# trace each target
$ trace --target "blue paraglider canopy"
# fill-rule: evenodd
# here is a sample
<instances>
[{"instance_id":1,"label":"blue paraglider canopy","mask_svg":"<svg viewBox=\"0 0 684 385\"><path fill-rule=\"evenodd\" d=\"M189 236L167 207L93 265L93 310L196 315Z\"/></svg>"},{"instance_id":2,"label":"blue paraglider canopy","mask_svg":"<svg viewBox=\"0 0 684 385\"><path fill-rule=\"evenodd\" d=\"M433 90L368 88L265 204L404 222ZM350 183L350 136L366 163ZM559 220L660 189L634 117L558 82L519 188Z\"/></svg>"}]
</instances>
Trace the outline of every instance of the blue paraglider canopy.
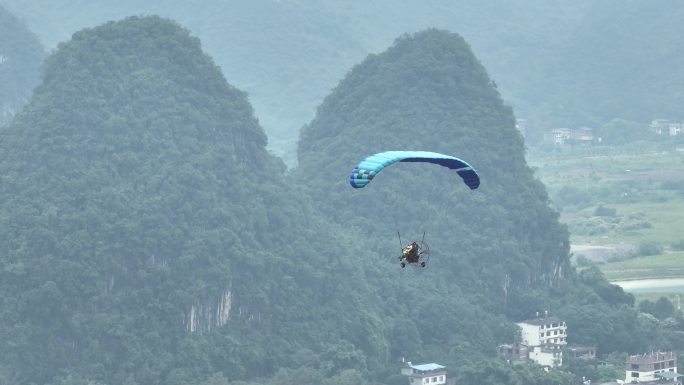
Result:
<instances>
[{"instance_id":1,"label":"blue paraglider canopy","mask_svg":"<svg viewBox=\"0 0 684 385\"><path fill-rule=\"evenodd\" d=\"M357 188L363 188L381 171L386 167L397 162L423 162L435 164L455 170L467 186L471 189L478 189L480 182L479 176L471 165L461 159L447 155L433 152L421 151L388 151L375 154L360 162L352 172L349 179L352 187Z\"/></svg>"}]
</instances>

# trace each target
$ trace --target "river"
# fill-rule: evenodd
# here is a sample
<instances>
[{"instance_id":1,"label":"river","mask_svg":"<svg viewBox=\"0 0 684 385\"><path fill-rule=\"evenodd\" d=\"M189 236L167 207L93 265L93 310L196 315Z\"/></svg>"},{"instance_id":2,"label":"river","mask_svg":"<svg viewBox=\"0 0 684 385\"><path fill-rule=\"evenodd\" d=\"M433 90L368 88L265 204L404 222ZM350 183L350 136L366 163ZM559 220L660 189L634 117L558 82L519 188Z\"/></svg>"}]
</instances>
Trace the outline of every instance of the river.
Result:
<instances>
[{"instance_id":1,"label":"river","mask_svg":"<svg viewBox=\"0 0 684 385\"><path fill-rule=\"evenodd\" d=\"M644 279L620 281L612 281L611 283L622 287L626 292L635 293L684 293L684 278L662 278L658 279Z\"/></svg>"}]
</instances>

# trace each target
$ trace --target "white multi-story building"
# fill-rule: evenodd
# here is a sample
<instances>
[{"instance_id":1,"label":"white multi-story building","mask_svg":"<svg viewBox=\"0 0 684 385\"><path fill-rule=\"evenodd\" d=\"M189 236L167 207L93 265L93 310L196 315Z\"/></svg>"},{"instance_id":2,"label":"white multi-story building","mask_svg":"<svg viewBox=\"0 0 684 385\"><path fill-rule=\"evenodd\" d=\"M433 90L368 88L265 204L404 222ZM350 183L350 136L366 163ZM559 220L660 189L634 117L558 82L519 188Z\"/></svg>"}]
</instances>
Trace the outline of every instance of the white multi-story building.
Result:
<instances>
[{"instance_id":1,"label":"white multi-story building","mask_svg":"<svg viewBox=\"0 0 684 385\"><path fill-rule=\"evenodd\" d=\"M562 365L562 352L560 349L553 347L540 346L536 346L532 347L528 354L529 359L534 361L543 366L553 367Z\"/></svg>"},{"instance_id":2,"label":"white multi-story building","mask_svg":"<svg viewBox=\"0 0 684 385\"><path fill-rule=\"evenodd\" d=\"M627 358L625 366L626 372L626 376L625 381L629 383L636 382L642 383L655 381L663 379L672 381L682 376L677 373L677 354L671 351L669 352L653 352L637 355L632 355Z\"/></svg>"},{"instance_id":3,"label":"white multi-story building","mask_svg":"<svg viewBox=\"0 0 684 385\"><path fill-rule=\"evenodd\" d=\"M582 127L575 129L563 128L559 128L551 130L551 133L553 137L553 142L557 145L562 145L567 142L578 143L589 143L593 142L594 138L592 129L588 127Z\"/></svg>"},{"instance_id":4,"label":"white multi-story building","mask_svg":"<svg viewBox=\"0 0 684 385\"><path fill-rule=\"evenodd\" d=\"M567 344L567 327L565 322L554 317L541 318L522 321L517 323L521 330L522 343L529 346L552 345L559 345L563 346Z\"/></svg>"},{"instance_id":5,"label":"white multi-story building","mask_svg":"<svg viewBox=\"0 0 684 385\"><path fill-rule=\"evenodd\" d=\"M675 136L679 135L684 134L684 123L679 122L677 123L670 123L668 127L669 127L669 132L670 136Z\"/></svg>"},{"instance_id":6,"label":"white multi-story building","mask_svg":"<svg viewBox=\"0 0 684 385\"><path fill-rule=\"evenodd\" d=\"M668 128L670 121L666 119L653 119L649 127L651 131L659 135L662 135L663 131L668 131Z\"/></svg>"},{"instance_id":7,"label":"white multi-story building","mask_svg":"<svg viewBox=\"0 0 684 385\"><path fill-rule=\"evenodd\" d=\"M433 363L416 365L412 365L411 362L407 362L407 365L402 368L401 373L409 377L409 385L447 385L447 373L444 366Z\"/></svg>"},{"instance_id":8,"label":"white multi-story building","mask_svg":"<svg viewBox=\"0 0 684 385\"><path fill-rule=\"evenodd\" d=\"M552 317L546 317L527 320L517 323L521 331L521 344L527 345L529 353L529 358L542 365L554 367L562 365L562 348L567 345L567 327L565 321Z\"/></svg>"},{"instance_id":9,"label":"white multi-story building","mask_svg":"<svg viewBox=\"0 0 684 385\"><path fill-rule=\"evenodd\" d=\"M675 136L679 135L684 134L684 122L672 122L666 119L653 119L649 127L651 131L656 133L660 135L664 134L668 134L671 136Z\"/></svg>"}]
</instances>

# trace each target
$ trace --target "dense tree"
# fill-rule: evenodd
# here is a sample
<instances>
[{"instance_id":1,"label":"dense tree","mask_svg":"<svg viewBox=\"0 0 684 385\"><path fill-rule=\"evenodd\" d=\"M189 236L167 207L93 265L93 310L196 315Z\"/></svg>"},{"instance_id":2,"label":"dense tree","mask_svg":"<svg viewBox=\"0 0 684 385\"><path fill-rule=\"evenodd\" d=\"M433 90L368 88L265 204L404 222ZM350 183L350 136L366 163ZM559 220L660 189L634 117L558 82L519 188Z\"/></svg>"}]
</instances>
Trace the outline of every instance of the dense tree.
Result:
<instances>
[{"instance_id":1,"label":"dense tree","mask_svg":"<svg viewBox=\"0 0 684 385\"><path fill-rule=\"evenodd\" d=\"M305 348L324 358L319 365L326 376L354 368L362 373L385 362L384 326L375 311L376 296L369 302L359 266L347 260L354 249L339 247L342 230L316 216L303 193L285 179L283 163L265 150L266 138L243 92L229 85L213 61L202 51L198 40L174 23L158 17L135 17L78 32L47 59L42 83L29 104L2 133L0 243L0 295L2 375L28 383L73 383L95 381L110 383L196 383L217 372L231 379L271 376L282 366L296 365L294 353Z\"/></svg>"},{"instance_id":2,"label":"dense tree","mask_svg":"<svg viewBox=\"0 0 684 385\"><path fill-rule=\"evenodd\" d=\"M654 302L647 299L640 302L639 303L638 307L640 311L650 314L661 320L675 315L675 308L671 301L665 297L661 297Z\"/></svg>"},{"instance_id":3,"label":"dense tree","mask_svg":"<svg viewBox=\"0 0 684 385\"><path fill-rule=\"evenodd\" d=\"M599 129L594 133L600 139L602 144L611 145L617 145L626 144L634 141L651 139L658 137L655 133L650 131L647 125L643 123L628 121L624 119L614 118L599 127Z\"/></svg>"},{"instance_id":4,"label":"dense tree","mask_svg":"<svg viewBox=\"0 0 684 385\"><path fill-rule=\"evenodd\" d=\"M483 361L472 367L464 369L459 375L457 379L458 383L466 385L487 384L531 385L567 385L576 384L577 381L572 374L557 370L547 371L542 366L532 363L521 365L512 365L500 360L489 360Z\"/></svg>"}]
</instances>

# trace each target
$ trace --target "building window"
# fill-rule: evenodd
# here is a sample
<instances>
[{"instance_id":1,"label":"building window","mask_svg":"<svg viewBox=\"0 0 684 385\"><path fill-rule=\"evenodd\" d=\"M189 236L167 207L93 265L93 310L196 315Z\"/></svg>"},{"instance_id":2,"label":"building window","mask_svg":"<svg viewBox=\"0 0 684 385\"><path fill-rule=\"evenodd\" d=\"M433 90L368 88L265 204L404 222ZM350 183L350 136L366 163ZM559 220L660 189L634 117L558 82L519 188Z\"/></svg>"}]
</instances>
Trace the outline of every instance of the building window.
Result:
<instances>
[{"instance_id":1,"label":"building window","mask_svg":"<svg viewBox=\"0 0 684 385\"><path fill-rule=\"evenodd\" d=\"M639 372L632 372L631 375L631 377L635 377L638 378L639 376Z\"/></svg>"},{"instance_id":2,"label":"building window","mask_svg":"<svg viewBox=\"0 0 684 385\"><path fill-rule=\"evenodd\" d=\"M437 382L437 377L432 377L432 382Z\"/></svg>"},{"instance_id":3,"label":"building window","mask_svg":"<svg viewBox=\"0 0 684 385\"><path fill-rule=\"evenodd\" d=\"M639 370L639 365L637 364L631 364L631 369L634 370Z\"/></svg>"}]
</instances>

